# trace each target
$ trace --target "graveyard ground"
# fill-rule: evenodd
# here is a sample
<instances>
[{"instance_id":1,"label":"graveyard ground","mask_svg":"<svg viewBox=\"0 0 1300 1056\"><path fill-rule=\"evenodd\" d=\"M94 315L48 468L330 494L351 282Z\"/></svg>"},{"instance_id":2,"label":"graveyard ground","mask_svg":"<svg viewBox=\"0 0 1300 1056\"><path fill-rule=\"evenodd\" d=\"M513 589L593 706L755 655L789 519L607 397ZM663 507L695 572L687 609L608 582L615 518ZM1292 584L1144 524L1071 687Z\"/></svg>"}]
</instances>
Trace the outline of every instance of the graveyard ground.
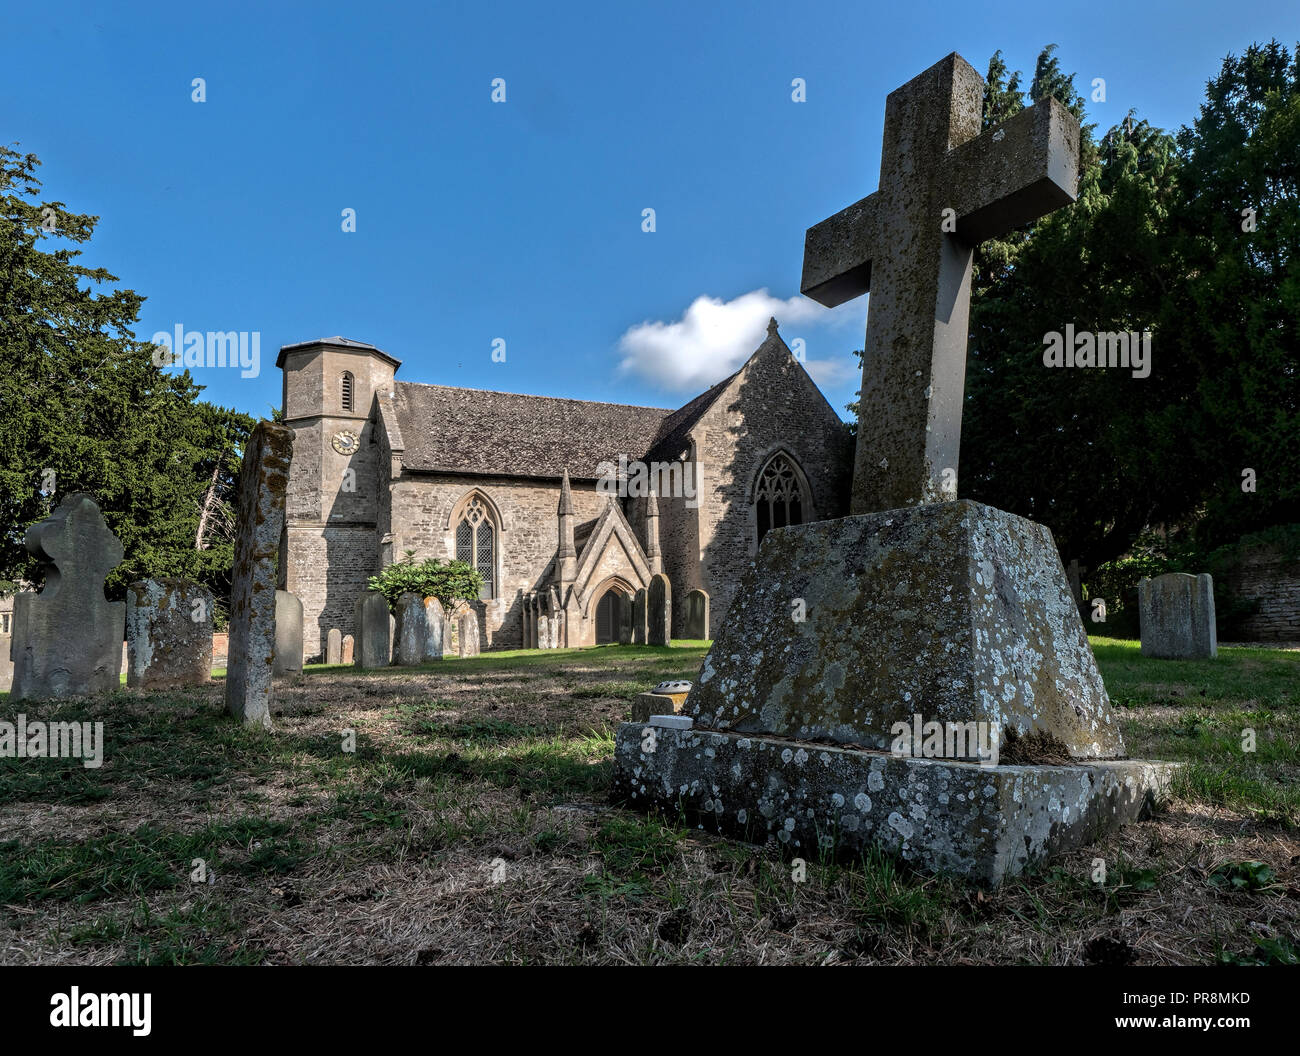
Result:
<instances>
[{"instance_id":1,"label":"graveyard ground","mask_svg":"<svg viewBox=\"0 0 1300 1056\"><path fill-rule=\"evenodd\" d=\"M725 841L666 818L647 818L608 805L613 732L635 694L666 678L695 678L705 644L504 654L373 673L318 667L278 691L273 734L242 730L224 716L220 682L192 691L22 707L28 718L104 721L107 761L98 771L76 761L0 759L0 963L125 963L1086 963L1205 964L1217 961L1297 963L1300 936L1300 652L1227 648L1217 663L1143 661L1134 643L1092 640L1133 755L1187 761L1171 800L1158 815L992 891L912 873L881 856L846 864L811 860L801 884L777 851ZM215 882L193 883L195 859L203 859ZM1246 727L1256 730L1256 752L1240 751ZM343 730L356 730L356 752L341 751ZM1104 883L1092 880L1097 857L1107 863Z\"/></svg>"}]
</instances>

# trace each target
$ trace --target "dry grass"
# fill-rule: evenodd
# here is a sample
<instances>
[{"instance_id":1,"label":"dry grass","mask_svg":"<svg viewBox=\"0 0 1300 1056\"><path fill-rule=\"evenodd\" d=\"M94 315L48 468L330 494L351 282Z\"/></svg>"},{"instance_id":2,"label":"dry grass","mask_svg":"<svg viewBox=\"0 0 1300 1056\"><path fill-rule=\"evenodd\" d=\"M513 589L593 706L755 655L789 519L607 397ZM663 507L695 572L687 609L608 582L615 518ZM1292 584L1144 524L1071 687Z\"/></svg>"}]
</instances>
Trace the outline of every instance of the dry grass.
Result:
<instances>
[{"instance_id":1,"label":"dry grass","mask_svg":"<svg viewBox=\"0 0 1300 1056\"><path fill-rule=\"evenodd\" d=\"M1300 937L1295 799L1286 789L1297 709L1295 688L1257 700L1237 685L1201 687L1197 679L1170 681L1174 667L1150 668L1098 649L1132 741L1156 756L1190 759L1193 772L1165 811L992 892L904 871L882 856L851 863L810 862L801 882L777 850L735 843L607 805L613 730L636 692L668 677L694 677L703 649L609 649L448 661L432 669L371 674L325 669L280 689L273 734L241 731L222 716L219 684L182 694L118 695L109 700L25 709L29 716L105 720L108 756L101 771L57 761L0 761L0 961L7 963L798 963L1081 963L1204 964L1272 940L1281 957ZM1247 766L1227 755L1241 714L1254 715L1268 746ZM1210 882L1216 868L1248 860L1271 866L1255 889L1229 890ZM1258 685L1272 656L1240 656ZM190 881L196 857L216 873L214 884ZM1093 882L1096 858L1106 862L1106 882ZM346 730L355 730L356 752L341 750Z\"/></svg>"}]
</instances>

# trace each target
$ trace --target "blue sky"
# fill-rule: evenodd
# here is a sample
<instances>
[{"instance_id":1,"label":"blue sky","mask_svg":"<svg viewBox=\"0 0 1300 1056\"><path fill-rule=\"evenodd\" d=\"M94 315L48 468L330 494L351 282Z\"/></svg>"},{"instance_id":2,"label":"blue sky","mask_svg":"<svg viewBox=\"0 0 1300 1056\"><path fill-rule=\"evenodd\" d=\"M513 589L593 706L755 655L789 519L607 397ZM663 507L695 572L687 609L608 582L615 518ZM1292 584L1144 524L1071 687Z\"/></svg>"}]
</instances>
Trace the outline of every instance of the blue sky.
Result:
<instances>
[{"instance_id":1,"label":"blue sky","mask_svg":"<svg viewBox=\"0 0 1300 1056\"><path fill-rule=\"evenodd\" d=\"M787 342L802 339L808 364L837 411L854 395L866 299L827 312L798 296L804 229L876 188L885 95L954 49L982 72L995 49L1029 76L1041 45L1052 42L1086 96L1093 77L1105 77L1107 100L1088 107L1102 131L1132 109L1162 128L1189 122L1224 54L1274 36L1290 45L1300 34L1296 1L1047 4L1043 3L629 3L268 3L174 4L9 3L0 89L4 139L40 156L46 197L102 218L83 263L105 267L146 298L137 336L183 328L260 333L260 374L196 370L208 398L261 416L280 401L279 345L336 333L375 344L403 361L403 380L675 407L730 371L760 342L768 315L776 314ZM791 101L793 78L805 78L807 102ZM491 102L493 78L505 79L506 102ZM356 210L356 232L343 232L343 209ZM642 231L645 208L655 209L655 232ZM191 100L197 77L205 80L206 102ZM505 341L505 363L492 360L494 340Z\"/></svg>"}]
</instances>

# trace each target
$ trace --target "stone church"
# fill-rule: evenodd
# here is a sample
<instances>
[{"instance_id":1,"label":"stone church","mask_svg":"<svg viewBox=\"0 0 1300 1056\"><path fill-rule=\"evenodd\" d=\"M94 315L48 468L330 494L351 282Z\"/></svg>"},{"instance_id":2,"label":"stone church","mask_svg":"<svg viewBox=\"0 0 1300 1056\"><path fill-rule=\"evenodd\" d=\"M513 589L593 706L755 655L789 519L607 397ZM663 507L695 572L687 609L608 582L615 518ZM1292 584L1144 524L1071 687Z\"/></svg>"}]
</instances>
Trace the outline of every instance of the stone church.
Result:
<instances>
[{"instance_id":1,"label":"stone church","mask_svg":"<svg viewBox=\"0 0 1300 1056\"><path fill-rule=\"evenodd\" d=\"M280 351L285 421L295 432L281 567L282 585L304 603L304 652L320 656L330 627L354 634L352 610L370 575L406 555L466 560L483 575L482 596L472 602L484 647L583 646L618 640L629 624L632 599L660 573L669 581L673 637L714 636L739 579L768 528L844 516L853 448L847 429L779 335L773 319L765 340L738 371L676 410L487 391L395 380L401 362L372 345L338 337L285 345ZM688 636L688 595L702 591L708 598L706 627L695 595Z\"/></svg>"}]
</instances>

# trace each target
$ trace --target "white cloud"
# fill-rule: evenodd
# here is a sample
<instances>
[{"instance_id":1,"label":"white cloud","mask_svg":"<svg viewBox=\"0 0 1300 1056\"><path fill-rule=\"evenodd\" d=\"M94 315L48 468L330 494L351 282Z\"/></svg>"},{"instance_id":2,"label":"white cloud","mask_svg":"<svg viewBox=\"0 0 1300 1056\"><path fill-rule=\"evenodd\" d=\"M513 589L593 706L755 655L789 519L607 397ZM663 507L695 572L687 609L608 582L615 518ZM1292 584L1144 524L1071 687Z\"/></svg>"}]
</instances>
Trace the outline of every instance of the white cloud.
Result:
<instances>
[{"instance_id":1,"label":"white cloud","mask_svg":"<svg viewBox=\"0 0 1300 1056\"><path fill-rule=\"evenodd\" d=\"M671 322L647 321L628 329L619 340L620 373L633 375L672 391L701 391L734 372L751 355L765 337L769 318L775 317L782 328L782 337L789 343L799 335L792 330L801 325L838 322L861 314L861 306L851 314L826 308L800 295L782 301L763 288L741 295L730 301L700 295L687 309L680 320ZM855 368L852 356L842 366L838 360L817 360L806 364L816 379L842 380L845 367Z\"/></svg>"}]
</instances>

